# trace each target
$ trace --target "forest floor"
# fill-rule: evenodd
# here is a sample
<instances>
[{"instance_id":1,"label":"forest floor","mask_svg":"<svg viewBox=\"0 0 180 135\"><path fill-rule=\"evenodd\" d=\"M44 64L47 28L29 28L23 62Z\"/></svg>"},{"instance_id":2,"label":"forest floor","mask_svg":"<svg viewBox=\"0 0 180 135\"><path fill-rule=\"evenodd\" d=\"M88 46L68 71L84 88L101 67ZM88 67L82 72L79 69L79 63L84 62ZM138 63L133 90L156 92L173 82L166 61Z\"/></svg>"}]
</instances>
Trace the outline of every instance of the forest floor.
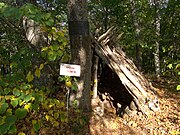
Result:
<instances>
[{"instance_id":1,"label":"forest floor","mask_svg":"<svg viewBox=\"0 0 180 135\"><path fill-rule=\"evenodd\" d=\"M174 82L170 81L160 80L158 81L153 81L152 83L157 93L159 100L160 107L160 111L156 113L152 113L149 117L147 117L140 115L134 115L132 116L124 115L123 118L119 117L115 114L113 110L111 111L105 112L103 116L100 116L94 112L91 116L90 122L88 127L89 129L89 134L88 132L84 133L84 132L79 134L84 134L89 135L87 134L96 135L180 135L180 92L176 91L175 86L177 86Z\"/></svg>"}]
</instances>

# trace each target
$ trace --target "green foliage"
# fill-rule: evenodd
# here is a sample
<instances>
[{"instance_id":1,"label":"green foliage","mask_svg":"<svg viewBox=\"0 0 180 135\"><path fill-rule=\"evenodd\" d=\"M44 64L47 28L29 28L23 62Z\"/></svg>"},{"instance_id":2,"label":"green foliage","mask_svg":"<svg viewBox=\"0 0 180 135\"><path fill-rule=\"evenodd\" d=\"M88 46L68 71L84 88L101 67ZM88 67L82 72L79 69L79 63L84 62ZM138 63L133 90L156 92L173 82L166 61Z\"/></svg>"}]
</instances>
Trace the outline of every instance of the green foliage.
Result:
<instances>
[{"instance_id":1,"label":"green foliage","mask_svg":"<svg viewBox=\"0 0 180 135\"><path fill-rule=\"evenodd\" d=\"M26 117L27 113L27 110L23 108L21 109L22 108L18 108L17 110L16 108L15 114L18 119L22 119Z\"/></svg>"},{"instance_id":2,"label":"green foliage","mask_svg":"<svg viewBox=\"0 0 180 135\"><path fill-rule=\"evenodd\" d=\"M5 2L0 2L0 72L0 134L17 134L21 135L25 134L24 131L19 131L18 126L23 126L24 122L32 126L26 127L26 131L29 130L38 134L40 128L47 128L49 123L54 128L65 127L69 124L76 134L87 122L87 117L84 117L76 107L76 99L73 104L75 108L67 110L66 106L66 97L67 91L60 89L60 84L69 88L74 92L78 90L76 78L68 77L67 76L58 78L59 64L61 62L69 62L70 58L70 47L68 44L67 18L65 13L67 12L66 8L67 0L55 1L49 0L43 4L48 6L46 7L39 4L35 5L27 3L25 4L15 6L9 5ZM135 1L136 16L133 16L132 11L132 5L131 1L108 0L93 0L88 2L90 14L90 20L91 30L93 31L97 28L102 27L104 32L109 26L117 26L117 32L123 33L121 39L117 41L130 57L135 58L136 54L134 46L139 45L141 50L143 61L142 59L143 70L152 73L154 70L154 58L153 60L154 45L155 41L160 41L160 49L161 67L164 75L172 76L178 79L180 74L179 56L179 25L179 1L169 0L167 6L160 9L161 19L161 34L159 39L157 38L155 28L153 24L155 20L155 7L149 5L148 1ZM40 26L41 32L48 38L48 42L38 46L34 46L27 41L26 32L23 22L24 19L34 20L38 26ZM134 22L134 17L136 18L140 28L139 38L137 37ZM68 119L67 111L68 111L74 115ZM180 90L179 84L176 89Z\"/></svg>"},{"instance_id":3,"label":"green foliage","mask_svg":"<svg viewBox=\"0 0 180 135\"><path fill-rule=\"evenodd\" d=\"M58 78L59 83L60 82L64 82L65 86L69 88L71 88L72 91L77 91L78 89L77 83L77 79L75 77L65 76L61 76L59 77Z\"/></svg>"},{"instance_id":4,"label":"green foliage","mask_svg":"<svg viewBox=\"0 0 180 135\"><path fill-rule=\"evenodd\" d=\"M178 92L180 89L180 85L178 85L176 89L177 89Z\"/></svg>"},{"instance_id":5,"label":"green foliage","mask_svg":"<svg viewBox=\"0 0 180 135\"><path fill-rule=\"evenodd\" d=\"M32 124L35 131L38 132L41 126L40 123L40 121L34 120L32 120Z\"/></svg>"}]
</instances>

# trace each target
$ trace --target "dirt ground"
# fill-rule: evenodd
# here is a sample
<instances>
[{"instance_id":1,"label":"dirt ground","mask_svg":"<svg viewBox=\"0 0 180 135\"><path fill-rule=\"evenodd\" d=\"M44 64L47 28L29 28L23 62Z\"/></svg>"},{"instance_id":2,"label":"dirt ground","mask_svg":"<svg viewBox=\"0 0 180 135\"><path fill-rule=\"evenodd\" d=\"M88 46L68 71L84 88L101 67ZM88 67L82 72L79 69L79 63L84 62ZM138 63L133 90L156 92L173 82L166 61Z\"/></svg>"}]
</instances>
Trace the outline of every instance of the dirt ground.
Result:
<instances>
[{"instance_id":1,"label":"dirt ground","mask_svg":"<svg viewBox=\"0 0 180 135\"><path fill-rule=\"evenodd\" d=\"M90 129L90 133L85 133L88 135L88 134L95 135L180 135L180 93L177 91L170 91L170 83L166 82L154 82L153 85L154 86L158 96L159 100L160 107L160 111L150 114L149 117L142 116L142 114L141 113L132 115L133 116L129 116L125 114L122 118L117 116L114 112L115 112L114 108L111 109L113 110L105 110L104 114L100 116L97 112L93 113L91 118L89 127Z\"/></svg>"}]
</instances>

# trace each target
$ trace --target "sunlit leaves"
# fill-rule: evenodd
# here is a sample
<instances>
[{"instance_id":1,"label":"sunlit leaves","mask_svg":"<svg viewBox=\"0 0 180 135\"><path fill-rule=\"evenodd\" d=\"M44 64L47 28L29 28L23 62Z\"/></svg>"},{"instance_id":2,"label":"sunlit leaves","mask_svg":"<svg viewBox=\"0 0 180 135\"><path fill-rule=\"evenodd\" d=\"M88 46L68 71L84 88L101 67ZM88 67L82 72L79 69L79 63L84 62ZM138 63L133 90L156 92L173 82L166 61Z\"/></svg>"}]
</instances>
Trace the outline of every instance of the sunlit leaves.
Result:
<instances>
[{"instance_id":1,"label":"sunlit leaves","mask_svg":"<svg viewBox=\"0 0 180 135\"><path fill-rule=\"evenodd\" d=\"M180 86L179 84L176 88L177 92L178 91L180 90Z\"/></svg>"},{"instance_id":2,"label":"sunlit leaves","mask_svg":"<svg viewBox=\"0 0 180 135\"><path fill-rule=\"evenodd\" d=\"M66 80L65 85L70 88L72 85L71 81L67 81Z\"/></svg>"},{"instance_id":3,"label":"sunlit leaves","mask_svg":"<svg viewBox=\"0 0 180 135\"><path fill-rule=\"evenodd\" d=\"M41 72L39 68L36 68L35 73L35 77L36 75L39 79L40 78Z\"/></svg>"},{"instance_id":4,"label":"sunlit leaves","mask_svg":"<svg viewBox=\"0 0 180 135\"><path fill-rule=\"evenodd\" d=\"M5 3L1 2L0 3L0 9L4 7L5 7Z\"/></svg>"},{"instance_id":5,"label":"sunlit leaves","mask_svg":"<svg viewBox=\"0 0 180 135\"><path fill-rule=\"evenodd\" d=\"M57 57L57 53L53 51L49 51L48 53L48 57L49 61L55 61Z\"/></svg>"},{"instance_id":6,"label":"sunlit leaves","mask_svg":"<svg viewBox=\"0 0 180 135\"><path fill-rule=\"evenodd\" d=\"M29 111L31 108L31 103L29 103L25 105L24 108L25 109L29 112Z\"/></svg>"},{"instance_id":7,"label":"sunlit leaves","mask_svg":"<svg viewBox=\"0 0 180 135\"><path fill-rule=\"evenodd\" d=\"M42 70L44 68L44 64L40 64L39 70Z\"/></svg>"},{"instance_id":8,"label":"sunlit leaves","mask_svg":"<svg viewBox=\"0 0 180 135\"><path fill-rule=\"evenodd\" d=\"M174 68L173 67L173 64L169 64L167 67L170 69Z\"/></svg>"},{"instance_id":9,"label":"sunlit leaves","mask_svg":"<svg viewBox=\"0 0 180 135\"><path fill-rule=\"evenodd\" d=\"M45 117L48 122L50 117L51 116L47 115L45 116Z\"/></svg>"},{"instance_id":10,"label":"sunlit leaves","mask_svg":"<svg viewBox=\"0 0 180 135\"><path fill-rule=\"evenodd\" d=\"M54 21L50 13L46 13L41 11L39 8L32 4L27 4L22 7L20 9L21 12L30 19L31 19L37 22L38 23L43 24L41 25L52 26L54 23Z\"/></svg>"},{"instance_id":11,"label":"sunlit leaves","mask_svg":"<svg viewBox=\"0 0 180 135\"><path fill-rule=\"evenodd\" d=\"M26 77L26 80L27 78L28 82L31 82L34 78L33 73L32 75L31 71L29 71Z\"/></svg>"},{"instance_id":12,"label":"sunlit leaves","mask_svg":"<svg viewBox=\"0 0 180 135\"><path fill-rule=\"evenodd\" d=\"M27 135L25 133L21 132L19 132L18 135Z\"/></svg>"},{"instance_id":13,"label":"sunlit leaves","mask_svg":"<svg viewBox=\"0 0 180 135\"><path fill-rule=\"evenodd\" d=\"M46 84L49 80L49 76L53 75L48 71L46 75L46 64L51 62L52 66L59 62L64 58L69 58L69 52L68 40L66 36L67 32L61 28L54 26L54 18L51 13L44 12L41 8L31 4L25 4L20 7L7 6L3 3L0 3L0 17L4 17L8 23L2 23L6 25L2 27L2 35L3 39L0 46L0 51L1 63L7 70L5 75L0 76L0 134L15 134L24 135L26 131L21 132L17 133L17 129L22 122L26 121L33 124L29 128L33 128L34 132L38 132L41 126L41 122L38 120L39 115L39 111L43 108L41 111L49 116L49 118L42 115L41 118L46 119L55 126L59 126L61 123L61 121L67 121L66 114L66 108L65 102L58 99L52 98L48 94L55 90L54 87L48 88L50 84L44 85L39 83L43 77L47 75ZM48 40L48 44L44 43L39 46L33 46L27 41L23 22L25 19L30 20L34 20L42 29L41 33L46 33L49 38ZM38 84L38 88L32 84ZM36 121L32 121L32 116ZM44 53L44 57L42 58L42 53ZM64 98L64 95L61 96Z\"/></svg>"}]
</instances>

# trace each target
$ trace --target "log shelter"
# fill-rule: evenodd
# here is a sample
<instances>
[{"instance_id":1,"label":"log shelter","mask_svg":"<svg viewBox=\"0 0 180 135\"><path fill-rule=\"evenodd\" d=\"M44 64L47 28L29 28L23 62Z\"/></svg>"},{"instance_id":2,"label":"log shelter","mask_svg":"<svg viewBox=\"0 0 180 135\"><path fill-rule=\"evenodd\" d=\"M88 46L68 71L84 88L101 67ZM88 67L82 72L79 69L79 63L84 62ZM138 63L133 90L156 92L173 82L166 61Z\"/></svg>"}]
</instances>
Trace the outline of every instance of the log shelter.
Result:
<instances>
[{"instance_id":1,"label":"log shelter","mask_svg":"<svg viewBox=\"0 0 180 135\"><path fill-rule=\"evenodd\" d=\"M155 112L159 110L158 98L157 97L150 82L149 82L137 68L131 59L126 56L126 55L119 46L116 41L118 36L114 36L114 28L110 28L104 33L99 36L95 35L93 42L94 54L97 54L93 58L93 80L94 84L93 89L93 98L96 98L99 91L102 95L103 92L106 97L109 94L113 101L113 106L117 109L117 113L121 115L130 111L136 111L148 116L150 112ZM102 60L104 64L101 66L102 70L98 79L98 68L100 68L98 61Z\"/></svg>"}]
</instances>

